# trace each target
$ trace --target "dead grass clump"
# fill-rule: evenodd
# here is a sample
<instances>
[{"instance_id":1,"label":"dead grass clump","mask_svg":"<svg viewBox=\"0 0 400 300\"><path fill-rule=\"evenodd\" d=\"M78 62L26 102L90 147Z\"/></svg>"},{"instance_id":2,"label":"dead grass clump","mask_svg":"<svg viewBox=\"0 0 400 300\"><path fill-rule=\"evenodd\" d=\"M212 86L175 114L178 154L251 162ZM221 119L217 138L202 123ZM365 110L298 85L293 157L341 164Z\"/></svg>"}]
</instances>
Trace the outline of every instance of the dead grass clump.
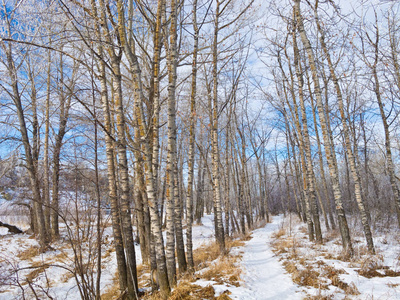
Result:
<instances>
[{"instance_id":1,"label":"dead grass clump","mask_svg":"<svg viewBox=\"0 0 400 300\"><path fill-rule=\"evenodd\" d=\"M70 279L74 277L74 274L71 272L67 272L63 274L61 278L61 281L64 283L68 282Z\"/></svg>"},{"instance_id":2,"label":"dead grass clump","mask_svg":"<svg viewBox=\"0 0 400 300\"><path fill-rule=\"evenodd\" d=\"M27 283L32 283L34 279L35 279L49 267L48 265L42 265L44 264L37 266L33 266L35 269L25 276L25 279Z\"/></svg>"},{"instance_id":3,"label":"dead grass clump","mask_svg":"<svg viewBox=\"0 0 400 300\"><path fill-rule=\"evenodd\" d=\"M102 256L103 259L105 259L111 256L111 254L115 251L115 247L112 246L112 247L106 249L106 250Z\"/></svg>"},{"instance_id":4,"label":"dead grass clump","mask_svg":"<svg viewBox=\"0 0 400 300\"><path fill-rule=\"evenodd\" d=\"M240 237L240 240L243 241L248 241L252 239L252 233L250 232L248 232L246 233Z\"/></svg>"},{"instance_id":5,"label":"dead grass clump","mask_svg":"<svg viewBox=\"0 0 400 300\"><path fill-rule=\"evenodd\" d=\"M143 286L146 287L151 286L150 273L150 268L149 266L144 264L139 264L141 265L137 265L137 275L139 286Z\"/></svg>"},{"instance_id":6,"label":"dead grass clump","mask_svg":"<svg viewBox=\"0 0 400 300\"><path fill-rule=\"evenodd\" d=\"M225 256L216 262L201 274L201 277L207 280L213 280L221 284L225 282L235 286L239 286L240 268L237 267L236 264L238 257Z\"/></svg>"},{"instance_id":7,"label":"dead grass clump","mask_svg":"<svg viewBox=\"0 0 400 300\"><path fill-rule=\"evenodd\" d=\"M336 258L332 253L328 252L323 254L324 258L329 259L336 259Z\"/></svg>"},{"instance_id":8,"label":"dead grass clump","mask_svg":"<svg viewBox=\"0 0 400 300\"><path fill-rule=\"evenodd\" d=\"M254 223L253 224L253 228L255 229L265 227L268 223L266 219L262 219L260 220L259 220Z\"/></svg>"},{"instance_id":9,"label":"dead grass clump","mask_svg":"<svg viewBox=\"0 0 400 300\"><path fill-rule=\"evenodd\" d=\"M104 294L101 295L101 299L104 300L112 300L119 299L120 294L119 283L119 277L118 272L117 270L113 279L112 283L107 289Z\"/></svg>"},{"instance_id":10,"label":"dead grass clump","mask_svg":"<svg viewBox=\"0 0 400 300\"><path fill-rule=\"evenodd\" d=\"M217 259L220 254L220 250L218 244L214 242L215 243L207 244L209 245L204 245L195 250L193 253L194 264L197 269L201 269L202 268L207 267L208 263L209 262L214 260Z\"/></svg>"},{"instance_id":11,"label":"dead grass clump","mask_svg":"<svg viewBox=\"0 0 400 300\"><path fill-rule=\"evenodd\" d=\"M288 253L291 252L291 256L296 257L296 251L295 242L293 238L291 237L289 237L285 239L279 239L274 241L272 245L273 245L273 251L278 254Z\"/></svg>"},{"instance_id":12,"label":"dead grass clump","mask_svg":"<svg viewBox=\"0 0 400 300\"><path fill-rule=\"evenodd\" d=\"M272 238L278 239L279 238L285 235L286 234L286 230L284 228L280 228L280 229L272 234Z\"/></svg>"},{"instance_id":13,"label":"dead grass clump","mask_svg":"<svg viewBox=\"0 0 400 300\"><path fill-rule=\"evenodd\" d=\"M232 298L228 296L228 295L232 293L228 290L224 291L223 293L214 299L219 300L232 300Z\"/></svg>"},{"instance_id":14,"label":"dead grass clump","mask_svg":"<svg viewBox=\"0 0 400 300\"><path fill-rule=\"evenodd\" d=\"M376 256L367 256L363 259L362 259L360 263L361 267L357 272L362 276L366 277L367 278L378 277L382 277L386 276L383 273L376 271L384 268L382 264L383 260L384 259L380 256L374 255Z\"/></svg>"},{"instance_id":15,"label":"dead grass clump","mask_svg":"<svg viewBox=\"0 0 400 300\"><path fill-rule=\"evenodd\" d=\"M244 241L243 240L235 239L227 239L226 242L226 248L229 249L237 247L241 247L245 245Z\"/></svg>"},{"instance_id":16,"label":"dead grass clump","mask_svg":"<svg viewBox=\"0 0 400 300\"><path fill-rule=\"evenodd\" d=\"M335 229L336 230L331 230L326 233L324 238L325 242L327 242L338 239L340 238L340 234L339 230Z\"/></svg>"},{"instance_id":17,"label":"dead grass clump","mask_svg":"<svg viewBox=\"0 0 400 300\"><path fill-rule=\"evenodd\" d=\"M359 245L361 246L355 247L354 252L354 257L358 257L369 256L370 252L367 247L368 246L363 245Z\"/></svg>"},{"instance_id":18,"label":"dead grass clump","mask_svg":"<svg viewBox=\"0 0 400 300\"><path fill-rule=\"evenodd\" d=\"M301 233L309 235L308 234L308 228L307 227L303 225L303 226L300 227L299 230ZM308 238L306 237L305 237L306 239Z\"/></svg>"},{"instance_id":19,"label":"dead grass clump","mask_svg":"<svg viewBox=\"0 0 400 300\"><path fill-rule=\"evenodd\" d=\"M194 291L201 288L201 287L197 285L193 285L187 282L181 282L173 291L169 299L172 300L182 300L191 299L193 298L191 295L192 291Z\"/></svg>"},{"instance_id":20,"label":"dead grass clump","mask_svg":"<svg viewBox=\"0 0 400 300\"><path fill-rule=\"evenodd\" d=\"M201 246L193 252L194 265L197 270L205 268L209 265L210 262L216 260L221 254L219 246L215 241L213 243ZM226 239L225 246L225 250L226 256L232 248L244 246L244 242L252 238L251 234L247 234L242 237L241 235L239 239L235 238L231 239Z\"/></svg>"},{"instance_id":21,"label":"dead grass clump","mask_svg":"<svg viewBox=\"0 0 400 300\"><path fill-rule=\"evenodd\" d=\"M307 266L304 268L298 268L294 262L290 261L285 261L283 264L287 272L290 273L294 282L302 286L309 286L317 288L321 288L321 283L319 279L319 275L320 275L317 271L313 270L312 266Z\"/></svg>"},{"instance_id":22,"label":"dead grass clump","mask_svg":"<svg viewBox=\"0 0 400 300\"><path fill-rule=\"evenodd\" d=\"M323 268L323 272L322 274L331 280L331 284L341 289L347 294L354 295L358 295L360 294L353 282L350 285L340 279L340 274L347 274L346 270L341 269L337 269L331 266L327 265L326 264Z\"/></svg>"},{"instance_id":23,"label":"dead grass clump","mask_svg":"<svg viewBox=\"0 0 400 300\"><path fill-rule=\"evenodd\" d=\"M215 291L213 287L210 285L203 287L183 281L184 282L180 282L178 286L174 289L169 298L169 300L183 300L212 299L216 299L214 295L215 295Z\"/></svg>"},{"instance_id":24,"label":"dead grass clump","mask_svg":"<svg viewBox=\"0 0 400 300\"><path fill-rule=\"evenodd\" d=\"M390 277L396 277L400 276L400 272L391 270L392 269L385 269L385 276Z\"/></svg>"},{"instance_id":25,"label":"dead grass clump","mask_svg":"<svg viewBox=\"0 0 400 300\"><path fill-rule=\"evenodd\" d=\"M342 288L345 292L346 294L353 295L360 295L360 293L355 284L353 283L355 282L352 282L348 285L344 289Z\"/></svg>"},{"instance_id":26,"label":"dead grass clump","mask_svg":"<svg viewBox=\"0 0 400 300\"><path fill-rule=\"evenodd\" d=\"M17 254L17 257L21 260L30 260L34 258L35 257L40 254L40 250L39 246L32 246L28 248L27 249L22 251Z\"/></svg>"},{"instance_id":27,"label":"dead grass clump","mask_svg":"<svg viewBox=\"0 0 400 300\"><path fill-rule=\"evenodd\" d=\"M215 292L214 288L210 285L207 286L202 288L201 288L195 291L193 295L197 298L194 299L214 299Z\"/></svg>"},{"instance_id":28,"label":"dead grass clump","mask_svg":"<svg viewBox=\"0 0 400 300\"><path fill-rule=\"evenodd\" d=\"M63 251L53 257L52 260L52 261L59 262L66 262L68 258L68 256L66 252Z\"/></svg>"},{"instance_id":29,"label":"dead grass clump","mask_svg":"<svg viewBox=\"0 0 400 300\"><path fill-rule=\"evenodd\" d=\"M307 296L307 299L310 300L329 300L333 299L333 295L316 295L314 296Z\"/></svg>"}]
</instances>

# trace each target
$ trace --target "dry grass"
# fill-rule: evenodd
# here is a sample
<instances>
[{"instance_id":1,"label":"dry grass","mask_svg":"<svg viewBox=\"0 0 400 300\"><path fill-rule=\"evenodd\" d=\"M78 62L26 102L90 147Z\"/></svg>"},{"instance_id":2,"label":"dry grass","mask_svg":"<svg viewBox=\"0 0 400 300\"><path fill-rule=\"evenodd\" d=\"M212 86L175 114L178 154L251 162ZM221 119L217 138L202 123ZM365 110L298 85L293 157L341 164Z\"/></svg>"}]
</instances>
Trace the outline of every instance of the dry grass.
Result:
<instances>
[{"instance_id":1,"label":"dry grass","mask_svg":"<svg viewBox=\"0 0 400 300\"><path fill-rule=\"evenodd\" d=\"M101 295L101 299L104 300L114 300L119 298L120 294L119 284L118 279L119 281L118 271L116 271L112 284L108 287L106 291Z\"/></svg>"},{"instance_id":2,"label":"dry grass","mask_svg":"<svg viewBox=\"0 0 400 300\"><path fill-rule=\"evenodd\" d=\"M59 254L55 255L52 259L52 261L59 262L63 262L63 263L67 261L68 259L69 261L69 258L67 253L63 251L62 250Z\"/></svg>"},{"instance_id":3,"label":"dry grass","mask_svg":"<svg viewBox=\"0 0 400 300\"><path fill-rule=\"evenodd\" d=\"M25 276L25 279L26 283L32 283L41 273L45 272L46 269L49 268L49 265L41 264L39 265L35 265L31 267L35 269L29 273Z\"/></svg>"},{"instance_id":4,"label":"dry grass","mask_svg":"<svg viewBox=\"0 0 400 300\"><path fill-rule=\"evenodd\" d=\"M139 286L144 287L149 287L151 286L150 273L150 266L143 264L137 266L137 274L138 282Z\"/></svg>"},{"instance_id":5,"label":"dry grass","mask_svg":"<svg viewBox=\"0 0 400 300\"><path fill-rule=\"evenodd\" d=\"M193 255L196 274L182 274L179 279L178 284L174 289L169 299L172 300L194 300L207 299L230 300L229 290L216 297L214 288L211 286L202 287L193 283L199 279L213 280L219 284L227 284L235 286L239 286L241 269L237 267L237 263L240 259L240 254L234 255L230 254L232 248L244 246L246 241L251 239L251 233L244 235L240 235L235 238L230 239L226 239L225 245L226 250L223 256L220 251L219 246L216 242L201 246L194 251ZM145 277L149 272L148 267L144 266L138 266L138 278ZM156 300L162 299L158 291L154 293L145 295L143 299Z\"/></svg>"},{"instance_id":6,"label":"dry grass","mask_svg":"<svg viewBox=\"0 0 400 300\"><path fill-rule=\"evenodd\" d=\"M281 239L277 239L272 243L273 249L273 251L278 254L289 253L291 257L297 257L297 254L296 249L298 245L298 243L295 239L294 237L287 237L289 238Z\"/></svg>"},{"instance_id":7,"label":"dry grass","mask_svg":"<svg viewBox=\"0 0 400 300\"><path fill-rule=\"evenodd\" d=\"M217 299L218 300L229 300L232 299L228 296L229 292L225 292L219 296L215 298L215 292L214 288L210 285L203 287L195 284L191 284L190 282L182 280L179 283L177 287L176 286L168 299L171 300L198 300L202 299L213 300ZM146 294L143 299L152 300L161 300L162 298L159 292L157 292L150 295Z\"/></svg>"},{"instance_id":8,"label":"dry grass","mask_svg":"<svg viewBox=\"0 0 400 300\"><path fill-rule=\"evenodd\" d=\"M304 286L313 287L319 290L327 290L329 285L335 286L343 290L346 295L359 295L359 292L353 282L349 284L340 279L340 274L345 274L344 270L335 268L327 265L324 261L315 259L318 253L328 259L338 259L338 257L329 252L322 251L322 249L316 248L312 245L304 244L301 237L296 239L292 236L290 237L286 236L286 231L282 228L272 235L275 239L272 244L274 252L282 258L284 267L291 276L293 281L300 286ZM319 295L310 297L309 299L331 299L333 295L323 295ZM326 239L333 240L337 237L337 232L333 232ZM305 226L301 226L300 231L304 230ZM318 252L312 251L313 249Z\"/></svg>"},{"instance_id":9,"label":"dry grass","mask_svg":"<svg viewBox=\"0 0 400 300\"><path fill-rule=\"evenodd\" d=\"M383 257L380 255L368 255L361 260L360 264L361 268L357 271L360 275L366 277L366 278L381 277L395 277L400 276L400 272L394 271L392 270L388 267L383 265Z\"/></svg>"},{"instance_id":10,"label":"dry grass","mask_svg":"<svg viewBox=\"0 0 400 300\"><path fill-rule=\"evenodd\" d=\"M198 270L207 267L210 261L212 261L218 258L220 254L220 252L218 244L214 242L210 244L201 246L193 252L193 257L195 269Z\"/></svg>"},{"instance_id":11,"label":"dry grass","mask_svg":"<svg viewBox=\"0 0 400 300\"><path fill-rule=\"evenodd\" d=\"M328 242L340 238L340 233L338 229L334 229L336 230L331 230L325 233L324 238L324 242Z\"/></svg>"},{"instance_id":12,"label":"dry grass","mask_svg":"<svg viewBox=\"0 0 400 300\"><path fill-rule=\"evenodd\" d=\"M200 277L207 280L211 280L215 281L220 284L227 283L235 286L239 286L240 275L241 271L237 266L237 262L239 258L238 256L233 256L227 255L218 260L209 267L208 269L201 273Z\"/></svg>"},{"instance_id":13,"label":"dry grass","mask_svg":"<svg viewBox=\"0 0 400 300\"><path fill-rule=\"evenodd\" d=\"M30 261L35 257L40 254L40 250L39 246L32 246L28 248L27 249L22 251L17 254L17 257L22 261Z\"/></svg>"},{"instance_id":14,"label":"dry grass","mask_svg":"<svg viewBox=\"0 0 400 300\"><path fill-rule=\"evenodd\" d=\"M174 290L169 298L171 300L175 300L208 299L215 299L215 291L213 287L209 285L205 287L202 287L198 285L187 283L189 282L183 282L177 286Z\"/></svg>"},{"instance_id":15,"label":"dry grass","mask_svg":"<svg viewBox=\"0 0 400 300\"><path fill-rule=\"evenodd\" d=\"M204 268L208 267L210 262L215 260L221 256L219 245L215 242L205 245L203 245L196 249L193 253L194 265L196 270L204 269ZM250 233L244 235L239 235L238 238L232 238L226 239L225 243L226 253L230 252L232 248L244 246L246 241L250 240L252 237Z\"/></svg>"},{"instance_id":16,"label":"dry grass","mask_svg":"<svg viewBox=\"0 0 400 300\"><path fill-rule=\"evenodd\" d=\"M313 296L307 296L307 300L329 300L333 299L333 295L317 295Z\"/></svg>"},{"instance_id":17,"label":"dry grass","mask_svg":"<svg viewBox=\"0 0 400 300\"><path fill-rule=\"evenodd\" d=\"M286 234L286 230L284 228L280 228L279 230L273 233L271 237L275 239L279 239L280 238Z\"/></svg>"},{"instance_id":18,"label":"dry grass","mask_svg":"<svg viewBox=\"0 0 400 300\"><path fill-rule=\"evenodd\" d=\"M71 272L67 272L63 274L61 278L61 281L64 283L68 282L71 278L74 278L74 274Z\"/></svg>"},{"instance_id":19,"label":"dry grass","mask_svg":"<svg viewBox=\"0 0 400 300\"><path fill-rule=\"evenodd\" d=\"M317 288L321 288L321 283L319 279L319 277L320 273L316 272L312 267L308 265L304 267L305 266L300 266L294 262L290 260L286 260L283 264L286 270L289 274L291 274L293 282L294 282L299 285L304 286L311 286Z\"/></svg>"},{"instance_id":20,"label":"dry grass","mask_svg":"<svg viewBox=\"0 0 400 300\"><path fill-rule=\"evenodd\" d=\"M102 256L103 259L105 259L111 256L111 254L115 252L115 247L113 246L108 248L107 248L103 255Z\"/></svg>"}]
</instances>

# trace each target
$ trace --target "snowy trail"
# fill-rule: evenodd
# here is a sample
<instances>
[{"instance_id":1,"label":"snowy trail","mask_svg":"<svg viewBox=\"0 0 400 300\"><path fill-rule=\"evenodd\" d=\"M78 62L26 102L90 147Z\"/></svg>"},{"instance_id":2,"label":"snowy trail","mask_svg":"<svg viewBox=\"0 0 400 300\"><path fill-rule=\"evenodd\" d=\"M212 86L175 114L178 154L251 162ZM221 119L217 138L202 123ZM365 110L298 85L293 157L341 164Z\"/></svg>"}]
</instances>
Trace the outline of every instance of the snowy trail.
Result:
<instances>
[{"instance_id":1,"label":"snowy trail","mask_svg":"<svg viewBox=\"0 0 400 300\"><path fill-rule=\"evenodd\" d=\"M240 248L241 253L243 250L242 265L244 269L242 278L244 282L242 289L233 292L230 296L233 299L279 300L286 299L302 299L303 297L298 287L292 281L289 274L287 274L277 257L274 254L270 246L271 236L273 232L279 229L279 225L282 221L282 216L274 216L272 222L262 228L254 230L252 234L252 239L247 242L245 246Z\"/></svg>"}]
</instances>

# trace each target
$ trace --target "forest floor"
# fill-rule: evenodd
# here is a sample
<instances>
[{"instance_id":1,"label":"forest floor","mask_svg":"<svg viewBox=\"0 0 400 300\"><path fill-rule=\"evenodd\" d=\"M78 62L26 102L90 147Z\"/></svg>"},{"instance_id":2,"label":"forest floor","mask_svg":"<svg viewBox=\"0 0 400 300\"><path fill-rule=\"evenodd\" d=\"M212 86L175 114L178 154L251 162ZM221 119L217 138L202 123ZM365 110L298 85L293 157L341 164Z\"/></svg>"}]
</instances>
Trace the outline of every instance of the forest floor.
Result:
<instances>
[{"instance_id":1,"label":"forest floor","mask_svg":"<svg viewBox=\"0 0 400 300\"><path fill-rule=\"evenodd\" d=\"M296 216L291 215L285 218L280 219L279 229L272 235L272 239L268 241L280 262L302 293L305 299L378 299L382 300L389 299L400 299L400 232L396 226L397 222L387 217L379 217L372 221L376 225L372 227L376 254L372 255L368 253L365 240L361 229L362 227L358 219L352 217L348 218L354 251L354 256L350 258L343 255L339 230L332 230L324 234L324 243L320 245L309 242L306 224L302 223ZM271 223L276 224L277 219ZM259 299L271 299L267 297Z\"/></svg>"},{"instance_id":2,"label":"forest floor","mask_svg":"<svg viewBox=\"0 0 400 300\"><path fill-rule=\"evenodd\" d=\"M226 240L227 254L221 257L217 246L214 242L214 232L213 217L209 215L202 218L202 224L193 227L195 271L194 275L182 275L170 299L253 299L257 300L270 299L400 299L400 232L394 226L394 222L386 220L384 225L373 228L374 239L377 255L368 254L359 224L351 218L349 224L352 229L352 237L355 254L351 259L342 256L339 233L334 230L324 235L324 245L317 245L308 241L306 226L295 216L273 216L270 224L259 224L259 228L245 235ZM0 237L0 299L77 299L82 298L76 281L86 280L89 286L95 282L96 272L86 272L87 276L83 278L74 271L74 248L64 239L52 244L53 250L39 255L37 242L28 234L8 235L5 230ZM111 228L107 227L104 233L105 238L102 247L102 299L116 299L118 294L115 257L111 235ZM158 299L157 294L151 295L148 269L141 264L140 247L136 246L139 282L144 299ZM89 239L81 242L83 253L93 248ZM84 254L83 265L90 266L90 257Z\"/></svg>"}]
</instances>

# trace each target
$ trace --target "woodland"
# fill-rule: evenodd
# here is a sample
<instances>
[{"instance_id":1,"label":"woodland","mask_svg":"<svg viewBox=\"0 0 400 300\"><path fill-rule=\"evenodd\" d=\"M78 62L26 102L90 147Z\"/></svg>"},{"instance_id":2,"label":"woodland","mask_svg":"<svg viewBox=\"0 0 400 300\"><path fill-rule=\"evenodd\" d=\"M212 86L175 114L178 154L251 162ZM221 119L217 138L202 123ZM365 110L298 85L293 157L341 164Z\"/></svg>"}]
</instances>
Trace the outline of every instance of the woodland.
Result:
<instances>
[{"instance_id":1,"label":"woodland","mask_svg":"<svg viewBox=\"0 0 400 300\"><path fill-rule=\"evenodd\" d=\"M65 271L82 299L202 299L206 296L179 297L175 291L184 278L198 276L197 231L211 223L214 259L228 257L232 248L249 240L254 229L267 226L282 214L302 224L310 247L323 247L335 235L341 261L353 261L362 246L369 258L385 254L376 245L378 232L392 232L396 245L400 245L399 137L400 89L400 3L387 0L269 0L1 0L0 16L0 226L8 228L0 239L0 246L14 245L18 249L19 238L31 246L15 259L12 254L1 254L0 296L12 286L16 299L76 299L67 294L57 297L52 294L51 276L45 274L53 266ZM48 256L61 258L63 249L68 249L68 263L51 263ZM292 230L292 224L282 220L281 232L273 235L277 239ZM112 259L113 278L105 279L105 258ZM113 282L115 289L105 297L105 283ZM32 255L42 257L41 261L25 265ZM399 277L400 270L395 269L389 276ZM142 275L147 273L149 283L143 284ZM231 299L226 292L216 299Z\"/></svg>"}]
</instances>

